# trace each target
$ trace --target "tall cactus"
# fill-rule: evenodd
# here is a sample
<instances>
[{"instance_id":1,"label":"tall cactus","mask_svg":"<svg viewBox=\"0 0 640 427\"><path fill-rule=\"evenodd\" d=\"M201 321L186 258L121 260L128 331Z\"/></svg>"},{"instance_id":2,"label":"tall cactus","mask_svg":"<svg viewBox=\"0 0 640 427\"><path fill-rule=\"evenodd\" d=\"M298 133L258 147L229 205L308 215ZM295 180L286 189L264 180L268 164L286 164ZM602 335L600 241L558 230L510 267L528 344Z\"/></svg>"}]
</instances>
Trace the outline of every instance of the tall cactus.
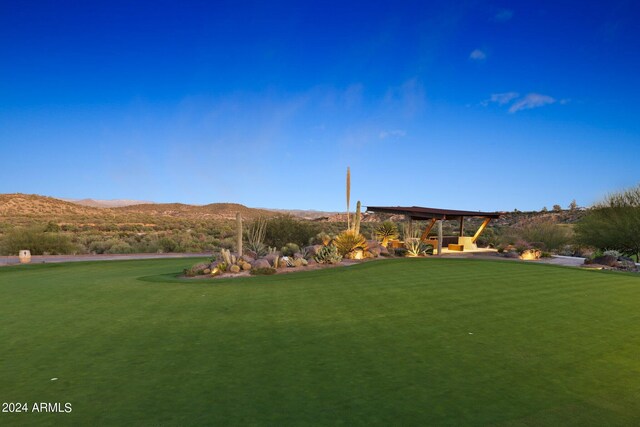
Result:
<instances>
[{"instance_id":1,"label":"tall cactus","mask_svg":"<svg viewBox=\"0 0 640 427\"><path fill-rule=\"evenodd\" d=\"M236 237L237 241L236 242L238 257L242 256L243 254L243 242L242 223L242 219L241 214L239 211L236 215L236 233L237 233Z\"/></svg>"},{"instance_id":2,"label":"tall cactus","mask_svg":"<svg viewBox=\"0 0 640 427\"><path fill-rule=\"evenodd\" d=\"M361 213L361 202L357 201L355 218L354 229L354 234L356 235L360 234Z\"/></svg>"}]
</instances>

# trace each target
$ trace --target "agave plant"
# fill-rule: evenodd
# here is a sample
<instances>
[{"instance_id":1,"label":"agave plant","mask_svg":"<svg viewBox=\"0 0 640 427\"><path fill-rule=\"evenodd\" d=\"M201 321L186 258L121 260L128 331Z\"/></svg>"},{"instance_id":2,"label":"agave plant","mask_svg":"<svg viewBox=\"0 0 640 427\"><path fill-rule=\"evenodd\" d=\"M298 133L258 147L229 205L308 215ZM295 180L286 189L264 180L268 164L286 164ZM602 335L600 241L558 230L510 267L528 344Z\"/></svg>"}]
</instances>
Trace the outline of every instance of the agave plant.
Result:
<instances>
[{"instance_id":1,"label":"agave plant","mask_svg":"<svg viewBox=\"0 0 640 427\"><path fill-rule=\"evenodd\" d=\"M404 248L407 250L406 255L408 257L416 257L425 255L433 251L433 246L423 243L420 234L420 229L413 227L413 224L411 222L403 227Z\"/></svg>"},{"instance_id":2,"label":"agave plant","mask_svg":"<svg viewBox=\"0 0 640 427\"><path fill-rule=\"evenodd\" d=\"M399 235L398 230L396 224L390 221L385 221L376 228L375 233L376 237L380 240L383 246L387 246L390 240L396 239Z\"/></svg>"},{"instance_id":3,"label":"agave plant","mask_svg":"<svg viewBox=\"0 0 640 427\"><path fill-rule=\"evenodd\" d=\"M407 250L406 255L408 257L416 257L426 255L433 252L433 246L428 244L423 243L419 238L412 238L410 239L405 239L404 245Z\"/></svg>"},{"instance_id":4,"label":"agave plant","mask_svg":"<svg viewBox=\"0 0 640 427\"><path fill-rule=\"evenodd\" d=\"M367 243L365 237L360 234L356 234L353 230L347 230L342 232L334 239L333 243L336 247L340 255L347 258L357 250L359 249L363 252L367 250Z\"/></svg>"}]
</instances>

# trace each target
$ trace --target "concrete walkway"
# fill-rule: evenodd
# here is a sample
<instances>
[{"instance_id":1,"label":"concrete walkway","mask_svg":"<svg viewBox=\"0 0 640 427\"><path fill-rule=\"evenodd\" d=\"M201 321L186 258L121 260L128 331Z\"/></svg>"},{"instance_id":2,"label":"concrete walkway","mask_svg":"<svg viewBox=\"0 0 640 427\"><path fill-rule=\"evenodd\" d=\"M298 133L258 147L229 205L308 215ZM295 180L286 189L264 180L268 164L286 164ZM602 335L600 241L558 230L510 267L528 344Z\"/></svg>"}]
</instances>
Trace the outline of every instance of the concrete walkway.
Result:
<instances>
[{"instance_id":1,"label":"concrete walkway","mask_svg":"<svg viewBox=\"0 0 640 427\"><path fill-rule=\"evenodd\" d=\"M31 260L31 264L48 263L76 262L87 261L102 261L125 260L159 259L166 258L183 258L206 257L210 257L212 253L166 253L158 254L154 253L134 254L107 254L85 255L50 255L32 256ZM13 265L19 264L19 260L18 256L0 256L0 266Z\"/></svg>"}]
</instances>

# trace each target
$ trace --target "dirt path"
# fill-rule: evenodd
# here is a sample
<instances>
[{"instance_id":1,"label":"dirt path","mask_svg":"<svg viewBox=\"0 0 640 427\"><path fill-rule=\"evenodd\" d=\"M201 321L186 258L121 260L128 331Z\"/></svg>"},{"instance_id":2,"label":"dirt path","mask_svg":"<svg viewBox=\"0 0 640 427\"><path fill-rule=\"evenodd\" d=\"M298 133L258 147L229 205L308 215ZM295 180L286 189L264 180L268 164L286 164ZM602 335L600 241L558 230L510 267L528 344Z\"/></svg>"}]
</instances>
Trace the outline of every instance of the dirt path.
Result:
<instances>
[{"instance_id":1,"label":"dirt path","mask_svg":"<svg viewBox=\"0 0 640 427\"><path fill-rule=\"evenodd\" d=\"M31 260L31 264L48 263L77 262L84 261L101 261L124 260L160 259L165 258L183 258L210 257L212 253L171 253L155 254L145 253L143 254L111 254L89 255L50 255L32 256ZM18 256L0 256L0 266L12 265L19 264L19 260Z\"/></svg>"}]
</instances>

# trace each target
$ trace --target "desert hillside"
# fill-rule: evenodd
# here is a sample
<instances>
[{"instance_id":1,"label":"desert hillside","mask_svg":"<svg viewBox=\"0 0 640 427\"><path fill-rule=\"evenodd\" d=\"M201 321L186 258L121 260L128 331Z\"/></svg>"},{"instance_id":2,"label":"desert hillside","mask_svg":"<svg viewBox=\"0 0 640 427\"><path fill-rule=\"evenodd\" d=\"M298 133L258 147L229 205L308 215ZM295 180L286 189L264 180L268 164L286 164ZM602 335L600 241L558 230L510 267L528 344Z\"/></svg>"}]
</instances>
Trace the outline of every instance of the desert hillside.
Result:
<instances>
[{"instance_id":1,"label":"desert hillside","mask_svg":"<svg viewBox=\"0 0 640 427\"><path fill-rule=\"evenodd\" d=\"M102 208L89 206L50 197L16 193L12 194L0 194L0 221L12 225L27 225L32 223L51 222L62 224L90 225L108 222L112 224L152 224L188 220L197 222L214 220L221 221L234 219L237 212L241 213L245 219L252 219L259 216L271 217L277 214L272 211L250 208L243 205L230 203L216 203L203 206L196 206L176 203L168 204L145 204L111 208Z\"/></svg>"},{"instance_id":2,"label":"desert hillside","mask_svg":"<svg viewBox=\"0 0 640 427\"><path fill-rule=\"evenodd\" d=\"M89 198L83 199L68 199L62 198L61 200L67 201L76 204L86 206L102 208L108 208L121 207L133 205L144 204L150 204L154 202L149 201L131 200L125 199L103 200L93 199Z\"/></svg>"}]
</instances>

